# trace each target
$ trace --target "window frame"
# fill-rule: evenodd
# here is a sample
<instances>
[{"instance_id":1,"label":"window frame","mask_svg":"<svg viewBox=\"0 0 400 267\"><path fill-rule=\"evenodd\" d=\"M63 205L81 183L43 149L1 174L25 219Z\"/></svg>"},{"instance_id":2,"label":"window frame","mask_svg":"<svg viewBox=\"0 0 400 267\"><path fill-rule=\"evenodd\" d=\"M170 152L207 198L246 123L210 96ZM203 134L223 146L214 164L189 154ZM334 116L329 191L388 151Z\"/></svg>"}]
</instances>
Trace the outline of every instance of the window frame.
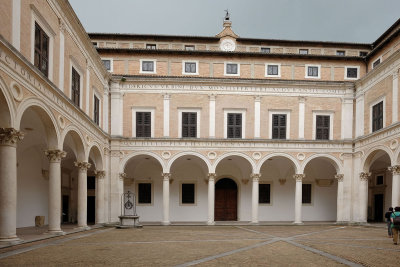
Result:
<instances>
[{"instance_id":1,"label":"window frame","mask_svg":"<svg viewBox=\"0 0 400 267\"><path fill-rule=\"evenodd\" d=\"M336 56L346 56L346 51L344 50L336 50Z\"/></svg>"},{"instance_id":2,"label":"window frame","mask_svg":"<svg viewBox=\"0 0 400 267\"><path fill-rule=\"evenodd\" d=\"M305 78L314 79L320 79L321 77L321 65L307 64L305 66ZM311 67L317 67L318 69L318 76L309 76L308 73L308 68Z\"/></svg>"},{"instance_id":3,"label":"window frame","mask_svg":"<svg viewBox=\"0 0 400 267\"><path fill-rule=\"evenodd\" d=\"M195 45L184 45L185 52L186 51L194 51L195 49Z\"/></svg>"},{"instance_id":4,"label":"window frame","mask_svg":"<svg viewBox=\"0 0 400 267\"><path fill-rule=\"evenodd\" d=\"M199 75L199 61L195 60L183 60L182 63L182 74L185 75ZM195 63L196 67L196 72L192 73L190 72L186 72L186 68L185 67L186 63Z\"/></svg>"},{"instance_id":5,"label":"window frame","mask_svg":"<svg viewBox=\"0 0 400 267\"><path fill-rule=\"evenodd\" d=\"M179 123L178 130L178 138L193 138L195 137L182 137L182 113L187 112L197 113L196 117L197 123L197 136L196 138L200 138L200 124L201 118L200 120L201 112L201 108L182 108L178 107L178 125Z\"/></svg>"},{"instance_id":6,"label":"window frame","mask_svg":"<svg viewBox=\"0 0 400 267\"><path fill-rule=\"evenodd\" d=\"M265 63L265 77L275 77L280 78L281 76L281 65L280 63L276 63L268 62L270 63ZM277 75L269 74L268 73L268 66L271 65L278 66L278 73Z\"/></svg>"},{"instance_id":7,"label":"window frame","mask_svg":"<svg viewBox=\"0 0 400 267\"><path fill-rule=\"evenodd\" d=\"M313 119L312 138L312 140L324 141L333 140L333 129L334 115L334 111L326 110L328 111L318 110L314 110L312 111ZM327 140L316 139L316 117L318 116L330 116L330 123L329 128L330 126L329 133L329 139Z\"/></svg>"},{"instance_id":8,"label":"window frame","mask_svg":"<svg viewBox=\"0 0 400 267\"><path fill-rule=\"evenodd\" d=\"M191 180L182 180L184 181L180 181L179 186L179 205L182 206L197 206L197 181ZM194 203L183 203L182 200L183 193L182 186L184 184L193 184L194 186Z\"/></svg>"},{"instance_id":9,"label":"window frame","mask_svg":"<svg viewBox=\"0 0 400 267\"><path fill-rule=\"evenodd\" d=\"M372 133L380 130L384 128L385 128L386 122L386 111L386 96L382 96L370 103L370 119L369 117L370 123L370 133ZM382 128L373 131L373 107L379 103L382 102L382 112L383 117Z\"/></svg>"},{"instance_id":10,"label":"window frame","mask_svg":"<svg viewBox=\"0 0 400 267\"><path fill-rule=\"evenodd\" d=\"M298 50L298 54L303 55L308 55L309 53L309 49L303 48L299 48ZM307 53L304 53L305 52Z\"/></svg>"},{"instance_id":11,"label":"window frame","mask_svg":"<svg viewBox=\"0 0 400 267\"><path fill-rule=\"evenodd\" d=\"M223 109L224 113L224 138L227 139L245 139L245 132L246 118L246 109ZM243 137L239 138L228 138L227 135L228 124L227 126L228 120L228 113L238 113L242 114L242 122L241 129L242 129L241 136Z\"/></svg>"},{"instance_id":12,"label":"window frame","mask_svg":"<svg viewBox=\"0 0 400 267\"><path fill-rule=\"evenodd\" d=\"M258 205L261 206L272 206L273 204L273 182L271 181L259 181L259 196L260 194L260 185L263 184L269 184L270 186L270 202L268 203L260 203L260 199L258 197Z\"/></svg>"},{"instance_id":13,"label":"window frame","mask_svg":"<svg viewBox=\"0 0 400 267\"><path fill-rule=\"evenodd\" d=\"M157 60L155 59L140 59L140 73L143 74L156 74L157 72ZM143 62L148 62L146 61L153 62L153 71L144 71L143 68Z\"/></svg>"},{"instance_id":14,"label":"window frame","mask_svg":"<svg viewBox=\"0 0 400 267\"><path fill-rule=\"evenodd\" d=\"M303 181L302 186L305 185L310 185L311 189L310 197L311 199L310 203L303 203L303 195L304 191L302 187L302 206L313 206L314 202L314 193L315 189L314 188L314 184L311 182L304 182Z\"/></svg>"},{"instance_id":15,"label":"window frame","mask_svg":"<svg viewBox=\"0 0 400 267\"><path fill-rule=\"evenodd\" d=\"M282 114L286 115L286 139L273 139L276 140L289 140L290 138L290 116L291 110L277 110L273 109L275 110L270 110L268 111L269 125L268 130L269 128L269 139L273 140L272 136L273 130L273 115L278 115Z\"/></svg>"},{"instance_id":16,"label":"window frame","mask_svg":"<svg viewBox=\"0 0 400 267\"><path fill-rule=\"evenodd\" d=\"M382 61L382 56L379 57L375 60L372 62L371 68L374 69L380 65L381 65ZM375 63L378 62L379 60L379 63L374 66Z\"/></svg>"},{"instance_id":17,"label":"window frame","mask_svg":"<svg viewBox=\"0 0 400 267\"><path fill-rule=\"evenodd\" d=\"M368 51L359 51L359 56L362 57L366 57L368 55ZM364 54L366 55L362 55L362 53Z\"/></svg>"},{"instance_id":18,"label":"window frame","mask_svg":"<svg viewBox=\"0 0 400 267\"><path fill-rule=\"evenodd\" d=\"M139 206L153 206L154 204L154 184L152 180L139 180L135 182L135 186L136 198L136 205ZM139 184L151 184L151 203L139 203Z\"/></svg>"},{"instance_id":19,"label":"window frame","mask_svg":"<svg viewBox=\"0 0 400 267\"><path fill-rule=\"evenodd\" d=\"M110 70L107 70L107 67L106 69L107 71L112 73L113 71L113 58L101 58L102 62L104 60L109 60L110 62ZM104 63L103 64L104 66Z\"/></svg>"},{"instance_id":20,"label":"window frame","mask_svg":"<svg viewBox=\"0 0 400 267\"><path fill-rule=\"evenodd\" d=\"M74 68L76 72L80 75L80 91L79 93L80 97L79 102L79 106L76 106L74 103L74 106L78 107L81 109L83 109L82 105L83 99L83 94L84 90L83 85L84 74L83 76L84 71L79 66L73 58L71 56L70 61L70 77L69 79L70 83L69 87L70 91L70 96L69 98L72 102L73 101L72 94L73 93L72 86L72 68Z\"/></svg>"},{"instance_id":21,"label":"window frame","mask_svg":"<svg viewBox=\"0 0 400 267\"><path fill-rule=\"evenodd\" d=\"M101 126L102 119L101 116L101 99L98 94L96 89L93 87L93 116L93 120L100 128ZM99 100L98 113L98 123L96 123L95 116L95 97Z\"/></svg>"},{"instance_id":22,"label":"window frame","mask_svg":"<svg viewBox=\"0 0 400 267\"><path fill-rule=\"evenodd\" d=\"M386 181L385 173L377 173L375 174L374 185L379 187L383 186L381 187L385 186L385 179ZM378 177L379 177L382 176L382 184L378 184Z\"/></svg>"},{"instance_id":23,"label":"window frame","mask_svg":"<svg viewBox=\"0 0 400 267\"><path fill-rule=\"evenodd\" d=\"M146 43L145 48L151 50L156 50L157 48L157 44L155 43Z\"/></svg>"},{"instance_id":24,"label":"window frame","mask_svg":"<svg viewBox=\"0 0 400 267\"><path fill-rule=\"evenodd\" d=\"M224 62L224 75L227 76L240 76L240 63L234 62ZM231 74L227 73L227 65L230 64L236 64L237 66L237 74Z\"/></svg>"},{"instance_id":25,"label":"window frame","mask_svg":"<svg viewBox=\"0 0 400 267\"><path fill-rule=\"evenodd\" d=\"M345 70L344 77L345 80L358 80L360 76L360 66L345 66ZM357 77L355 78L349 77L347 76L347 72L348 68L356 68L357 70Z\"/></svg>"},{"instance_id":26,"label":"window frame","mask_svg":"<svg viewBox=\"0 0 400 267\"><path fill-rule=\"evenodd\" d=\"M271 47L260 47L260 53L264 53L267 54L271 53ZM268 49L268 52L262 50L264 49Z\"/></svg>"},{"instance_id":27,"label":"window frame","mask_svg":"<svg viewBox=\"0 0 400 267\"><path fill-rule=\"evenodd\" d=\"M154 138L154 131L155 119L154 121L155 115L155 107L132 107L132 132L131 136L134 138ZM151 114L151 136L149 137L137 137L136 134L136 112L150 112Z\"/></svg>"}]
</instances>

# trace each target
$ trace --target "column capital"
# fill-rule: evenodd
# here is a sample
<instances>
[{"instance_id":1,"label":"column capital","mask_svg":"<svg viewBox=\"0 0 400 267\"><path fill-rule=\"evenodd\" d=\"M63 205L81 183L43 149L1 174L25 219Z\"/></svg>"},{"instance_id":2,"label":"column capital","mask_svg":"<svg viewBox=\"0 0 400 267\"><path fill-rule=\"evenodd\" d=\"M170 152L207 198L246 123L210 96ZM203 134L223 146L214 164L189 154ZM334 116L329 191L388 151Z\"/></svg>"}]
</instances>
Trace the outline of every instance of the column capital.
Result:
<instances>
[{"instance_id":1,"label":"column capital","mask_svg":"<svg viewBox=\"0 0 400 267\"><path fill-rule=\"evenodd\" d=\"M361 172L359 175L361 181L368 181L368 180L371 175L371 173L369 172Z\"/></svg>"},{"instance_id":2,"label":"column capital","mask_svg":"<svg viewBox=\"0 0 400 267\"><path fill-rule=\"evenodd\" d=\"M257 95L255 96L254 97L255 102L260 102L262 97Z\"/></svg>"},{"instance_id":3,"label":"column capital","mask_svg":"<svg viewBox=\"0 0 400 267\"><path fill-rule=\"evenodd\" d=\"M74 165L79 168L80 171L87 171L91 166L91 164L87 162L74 162Z\"/></svg>"},{"instance_id":4,"label":"column capital","mask_svg":"<svg viewBox=\"0 0 400 267\"><path fill-rule=\"evenodd\" d=\"M45 155L46 155L50 162L59 162L63 159L61 158L65 158L67 154L67 152L61 150L55 149L57 150L47 150L45 151Z\"/></svg>"},{"instance_id":5,"label":"column capital","mask_svg":"<svg viewBox=\"0 0 400 267\"><path fill-rule=\"evenodd\" d=\"M215 173L209 173L207 174L208 180L215 180L217 176L217 174Z\"/></svg>"},{"instance_id":6,"label":"column capital","mask_svg":"<svg viewBox=\"0 0 400 267\"><path fill-rule=\"evenodd\" d=\"M95 177L98 179L104 179L105 175L105 171L103 170L95 170L94 173L95 173Z\"/></svg>"},{"instance_id":7,"label":"column capital","mask_svg":"<svg viewBox=\"0 0 400 267\"><path fill-rule=\"evenodd\" d=\"M250 177L253 181L254 182L258 182L261 176L261 174L259 173L252 173L250 176Z\"/></svg>"},{"instance_id":8,"label":"column capital","mask_svg":"<svg viewBox=\"0 0 400 267\"><path fill-rule=\"evenodd\" d=\"M210 101L215 101L217 96L214 94L209 94L208 96Z\"/></svg>"},{"instance_id":9,"label":"column capital","mask_svg":"<svg viewBox=\"0 0 400 267\"><path fill-rule=\"evenodd\" d=\"M171 177L171 173L161 173L161 177L162 176L164 181L167 180L169 180Z\"/></svg>"},{"instance_id":10,"label":"column capital","mask_svg":"<svg viewBox=\"0 0 400 267\"><path fill-rule=\"evenodd\" d=\"M123 179L127 178L127 174L123 172L121 173L119 173L119 179L121 180L125 180Z\"/></svg>"},{"instance_id":11,"label":"column capital","mask_svg":"<svg viewBox=\"0 0 400 267\"><path fill-rule=\"evenodd\" d=\"M306 99L306 97L302 96L300 96L298 97L299 103L305 103Z\"/></svg>"},{"instance_id":12,"label":"column capital","mask_svg":"<svg viewBox=\"0 0 400 267\"><path fill-rule=\"evenodd\" d=\"M400 173L400 165L396 165L388 167L388 170L392 172L393 175L399 175Z\"/></svg>"},{"instance_id":13,"label":"column capital","mask_svg":"<svg viewBox=\"0 0 400 267\"><path fill-rule=\"evenodd\" d=\"M344 174L337 174L333 177L337 180L339 181L337 182L343 182L344 176Z\"/></svg>"},{"instance_id":14,"label":"column capital","mask_svg":"<svg viewBox=\"0 0 400 267\"><path fill-rule=\"evenodd\" d=\"M0 128L0 145L10 145L15 146L19 140L20 142L24 137L24 133L13 128Z\"/></svg>"},{"instance_id":15,"label":"column capital","mask_svg":"<svg viewBox=\"0 0 400 267\"><path fill-rule=\"evenodd\" d=\"M167 93L163 94L164 101L165 100L170 100L171 99L171 95Z\"/></svg>"},{"instance_id":16,"label":"column capital","mask_svg":"<svg viewBox=\"0 0 400 267\"><path fill-rule=\"evenodd\" d=\"M65 23L59 18L59 29L61 33L65 33L66 27Z\"/></svg>"},{"instance_id":17,"label":"column capital","mask_svg":"<svg viewBox=\"0 0 400 267\"><path fill-rule=\"evenodd\" d=\"M398 74L399 76L397 68L393 73L393 80L396 79L398 79Z\"/></svg>"},{"instance_id":18,"label":"column capital","mask_svg":"<svg viewBox=\"0 0 400 267\"><path fill-rule=\"evenodd\" d=\"M296 181L297 182L298 181L302 181L305 177L307 175L303 174L294 174L293 177Z\"/></svg>"}]
</instances>

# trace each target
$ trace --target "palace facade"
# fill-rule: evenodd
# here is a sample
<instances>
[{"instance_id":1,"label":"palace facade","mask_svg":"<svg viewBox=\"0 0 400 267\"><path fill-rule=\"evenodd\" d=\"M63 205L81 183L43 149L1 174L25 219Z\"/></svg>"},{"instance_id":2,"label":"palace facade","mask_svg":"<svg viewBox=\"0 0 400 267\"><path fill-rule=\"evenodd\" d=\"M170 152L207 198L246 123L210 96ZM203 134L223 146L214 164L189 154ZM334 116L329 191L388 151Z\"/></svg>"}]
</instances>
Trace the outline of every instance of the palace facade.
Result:
<instances>
[{"instance_id":1,"label":"palace facade","mask_svg":"<svg viewBox=\"0 0 400 267\"><path fill-rule=\"evenodd\" d=\"M17 240L16 228L35 226L35 216L44 216L50 234L63 234L63 223L74 223L86 230L91 223L101 224L117 222L122 208L121 195L128 190L135 193L138 214L142 222L159 224L184 223L213 224L220 221L238 221L243 223L292 222L297 224L310 221L349 223L365 223L369 221L383 221L383 215L389 206L400 206L400 124L399 119L400 19L374 42L369 44L242 38L235 33L228 15L223 19L223 28L217 35L208 37L98 33L87 33L68 2L61 0L3 0L0 5L0 136L0 241Z\"/></svg>"}]
</instances>

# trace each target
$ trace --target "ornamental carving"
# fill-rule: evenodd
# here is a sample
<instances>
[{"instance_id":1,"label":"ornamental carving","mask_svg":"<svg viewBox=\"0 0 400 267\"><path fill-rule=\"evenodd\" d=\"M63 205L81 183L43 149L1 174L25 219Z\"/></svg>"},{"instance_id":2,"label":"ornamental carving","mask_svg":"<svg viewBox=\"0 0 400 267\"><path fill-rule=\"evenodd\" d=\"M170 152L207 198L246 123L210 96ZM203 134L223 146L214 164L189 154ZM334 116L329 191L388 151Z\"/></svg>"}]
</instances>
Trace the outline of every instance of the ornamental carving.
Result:
<instances>
[{"instance_id":1,"label":"ornamental carving","mask_svg":"<svg viewBox=\"0 0 400 267\"><path fill-rule=\"evenodd\" d=\"M307 175L303 174L294 174L293 177L296 181L297 182L298 181L302 181L305 177Z\"/></svg>"},{"instance_id":2,"label":"ornamental carving","mask_svg":"<svg viewBox=\"0 0 400 267\"><path fill-rule=\"evenodd\" d=\"M339 182L343 182L344 176L343 174L337 174L333 177Z\"/></svg>"},{"instance_id":3,"label":"ornamental carving","mask_svg":"<svg viewBox=\"0 0 400 267\"><path fill-rule=\"evenodd\" d=\"M95 177L98 179L102 179L104 178L106 173L104 172L106 171L96 170L93 172L95 173Z\"/></svg>"},{"instance_id":4,"label":"ornamental carving","mask_svg":"<svg viewBox=\"0 0 400 267\"><path fill-rule=\"evenodd\" d=\"M62 158L65 158L67 154L67 152L60 150L46 150L45 153L46 157L48 158L50 162L60 162Z\"/></svg>"},{"instance_id":5,"label":"ornamental carving","mask_svg":"<svg viewBox=\"0 0 400 267\"><path fill-rule=\"evenodd\" d=\"M368 181L368 180L371 175L371 174L370 172L366 173L368 172L361 172L359 176L360 176L360 180L363 181Z\"/></svg>"},{"instance_id":6,"label":"ornamental carving","mask_svg":"<svg viewBox=\"0 0 400 267\"><path fill-rule=\"evenodd\" d=\"M394 165L396 166L392 166L388 167L388 170L392 172L393 175L399 175L400 173L400 165Z\"/></svg>"},{"instance_id":7,"label":"ornamental carving","mask_svg":"<svg viewBox=\"0 0 400 267\"><path fill-rule=\"evenodd\" d=\"M79 168L80 171L87 171L91 166L91 164L87 162L74 162L74 165Z\"/></svg>"},{"instance_id":8,"label":"ornamental carving","mask_svg":"<svg viewBox=\"0 0 400 267\"><path fill-rule=\"evenodd\" d=\"M16 145L17 142L22 140L24 136L24 133L13 128L0 128L0 145Z\"/></svg>"},{"instance_id":9,"label":"ornamental carving","mask_svg":"<svg viewBox=\"0 0 400 267\"><path fill-rule=\"evenodd\" d=\"M261 174L256 173L252 173L250 176L250 177L254 182L258 182L261 176Z\"/></svg>"},{"instance_id":10,"label":"ornamental carving","mask_svg":"<svg viewBox=\"0 0 400 267\"><path fill-rule=\"evenodd\" d=\"M161 173L162 176L164 181L167 180L169 180L171 177L171 173Z\"/></svg>"},{"instance_id":11,"label":"ornamental carving","mask_svg":"<svg viewBox=\"0 0 400 267\"><path fill-rule=\"evenodd\" d=\"M215 180L216 176L217 177L216 173L209 173L207 174L208 180Z\"/></svg>"},{"instance_id":12,"label":"ornamental carving","mask_svg":"<svg viewBox=\"0 0 400 267\"><path fill-rule=\"evenodd\" d=\"M121 180L125 180L123 179L127 178L127 174L125 173L119 173L119 179Z\"/></svg>"}]
</instances>

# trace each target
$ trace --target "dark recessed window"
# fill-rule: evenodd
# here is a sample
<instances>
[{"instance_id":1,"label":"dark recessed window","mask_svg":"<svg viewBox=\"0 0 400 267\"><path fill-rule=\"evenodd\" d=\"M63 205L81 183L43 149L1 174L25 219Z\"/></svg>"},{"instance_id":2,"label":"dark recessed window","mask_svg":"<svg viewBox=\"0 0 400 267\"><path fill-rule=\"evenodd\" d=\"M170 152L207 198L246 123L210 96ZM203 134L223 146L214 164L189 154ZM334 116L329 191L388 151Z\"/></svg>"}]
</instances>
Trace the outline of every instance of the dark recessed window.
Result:
<instances>
[{"instance_id":1,"label":"dark recessed window","mask_svg":"<svg viewBox=\"0 0 400 267\"><path fill-rule=\"evenodd\" d=\"M267 68L267 75L272 75L270 76L274 75L278 76L279 74L279 66L277 65L268 65Z\"/></svg>"},{"instance_id":2,"label":"dark recessed window","mask_svg":"<svg viewBox=\"0 0 400 267\"><path fill-rule=\"evenodd\" d=\"M376 177L376 185L383 185L384 183L384 176L383 175L379 175L377 176Z\"/></svg>"},{"instance_id":3,"label":"dark recessed window","mask_svg":"<svg viewBox=\"0 0 400 267\"><path fill-rule=\"evenodd\" d=\"M186 184L182 184L182 198L181 200L182 204L195 204L195 184L191 183L192 184L188 184L184 183Z\"/></svg>"},{"instance_id":4,"label":"dark recessed window","mask_svg":"<svg viewBox=\"0 0 400 267\"><path fill-rule=\"evenodd\" d=\"M359 56L363 57L367 56L368 52L362 51L360 51L359 54Z\"/></svg>"},{"instance_id":5,"label":"dark recessed window","mask_svg":"<svg viewBox=\"0 0 400 267\"><path fill-rule=\"evenodd\" d=\"M185 50L187 51L191 51L195 50L195 46L193 45L185 45Z\"/></svg>"},{"instance_id":6,"label":"dark recessed window","mask_svg":"<svg viewBox=\"0 0 400 267\"><path fill-rule=\"evenodd\" d=\"M98 125L99 125L99 121L100 107L100 103L99 99L98 99L95 94L94 99L94 109L93 116L94 122Z\"/></svg>"},{"instance_id":7,"label":"dark recessed window","mask_svg":"<svg viewBox=\"0 0 400 267\"><path fill-rule=\"evenodd\" d=\"M156 49L156 44L146 44L146 49Z\"/></svg>"},{"instance_id":8,"label":"dark recessed window","mask_svg":"<svg viewBox=\"0 0 400 267\"><path fill-rule=\"evenodd\" d=\"M308 54L309 50L307 49L299 49L299 54L303 54L304 55Z\"/></svg>"},{"instance_id":9,"label":"dark recessed window","mask_svg":"<svg viewBox=\"0 0 400 267\"><path fill-rule=\"evenodd\" d=\"M227 137L230 138L242 138L242 114L240 113L228 113L227 116Z\"/></svg>"},{"instance_id":10,"label":"dark recessed window","mask_svg":"<svg viewBox=\"0 0 400 267\"><path fill-rule=\"evenodd\" d=\"M373 106L372 115L372 131L376 131L383 128L383 101L382 101L377 104Z\"/></svg>"},{"instance_id":11,"label":"dark recessed window","mask_svg":"<svg viewBox=\"0 0 400 267\"><path fill-rule=\"evenodd\" d=\"M235 64L230 63L226 64L226 74L238 74L238 64Z\"/></svg>"},{"instance_id":12,"label":"dark recessed window","mask_svg":"<svg viewBox=\"0 0 400 267\"><path fill-rule=\"evenodd\" d=\"M97 48L98 47L98 43L96 42L92 42L93 46Z\"/></svg>"},{"instance_id":13,"label":"dark recessed window","mask_svg":"<svg viewBox=\"0 0 400 267\"><path fill-rule=\"evenodd\" d=\"M269 184L259 184L259 204L270 204L271 202L271 185Z\"/></svg>"},{"instance_id":14,"label":"dark recessed window","mask_svg":"<svg viewBox=\"0 0 400 267\"><path fill-rule=\"evenodd\" d=\"M311 200L312 186L311 184L302 184L302 203L305 204L311 204L312 198Z\"/></svg>"},{"instance_id":15,"label":"dark recessed window","mask_svg":"<svg viewBox=\"0 0 400 267\"><path fill-rule=\"evenodd\" d=\"M316 140L329 140L330 128L330 116L328 115L317 115L316 118Z\"/></svg>"},{"instance_id":16,"label":"dark recessed window","mask_svg":"<svg viewBox=\"0 0 400 267\"><path fill-rule=\"evenodd\" d=\"M286 114L273 114L272 119L272 139L286 139Z\"/></svg>"},{"instance_id":17,"label":"dark recessed window","mask_svg":"<svg viewBox=\"0 0 400 267\"><path fill-rule=\"evenodd\" d=\"M380 58L379 60L378 58L373 64L373 68L374 68L380 64L381 62Z\"/></svg>"},{"instance_id":18,"label":"dark recessed window","mask_svg":"<svg viewBox=\"0 0 400 267\"><path fill-rule=\"evenodd\" d=\"M138 203L141 204L151 204L152 202L152 191L151 193L152 188L151 183L139 183L138 186Z\"/></svg>"},{"instance_id":19,"label":"dark recessed window","mask_svg":"<svg viewBox=\"0 0 400 267\"><path fill-rule=\"evenodd\" d=\"M151 137L151 112L136 112L136 137Z\"/></svg>"},{"instance_id":20,"label":"dark recessed window","mask_svg":"<svg viewBox=\"0 0 400 267\"><path fill-rule=\"evenodd\" d=\"M142 61L142 71L147 72L154 72L154 61Z\"/></svg>"},{"instance_id":21,"label":"dark recessed window","mask_svg":"<svg viewBox=\"0 0 400 267\"><path fill-rule=\"evenodd\" d=\"M72 66L72 76L71 87L72 93L71 91L72 102L78 107L80 107L80 76L76 70Z\"/></svg>"},{"instance_id":22,"label":"dark recessed window","mask_svg":"<svg viewBox=\"0 0 400 267\"><path fill-rule=\"evenodd\" d=\"M34 65L46 76L48 76L49 53L49 38L41 27L36 23L35 24L35 40Z\"/></svg>"},{"instance_id":23,"label":"dark recessed window","mask_svg":"<svg viewBox=\"0 0 400 267\"><path fill-rule=\"evenodd\" d=\"M318 67L316 66L308 66L307 73L309 77L317 77L319 76Z\"/></svg>"},{"instance_id":24,"label":"dark recessed window","mask_svg":"<svg viewBox=\"0 0 400 267\"><path fill-rule=\"evenodd\" d=\"M270 53L271 52L270 48L266 47L261 47L261 50L259 50L263 53Z\"/></svg>"},{"instance_id":25,"label":"dark recessed window","mask_svg":"<svg viewBox=\"0 0 400 267\"><path fill-rule=\"evenodd\" d=\"M88 190L92 189L96 189L95 188L96 181L95 176L87 176L87 188Z\"/></svg>"},{"instance_id":26,"label":"dark recessed window","mask_svg":"<svg viewBox=\"0 0 400 267\"><path fill-rule=\"evenodd\" d=\"M111 60L102 60L103 63L106 69L109 71L111 70Z\"/></svg>"},{"instance_id":27,"label":"dark recessed window","mask_svg":"<svg viewBox=\"0 0 400 267\"><path fill-rule=\"evenodd\" d=\"M196 70L196 63L194 62L185 62L185 73L194 73L198 72Z\"/></svg>"},{"instance_id":28,"label":"dark recessed window","mask_svg":"<svg viewBox=\"0 0 400 267\"><path fill-rule=\"evenodd\" d=\"M345 77L350 78L356 78L354 79L358 78L358 68L353 68L349 67L348 69L347 67L347 71L346 75L348 75Z\"/></svg>"},{"instance_id":29,"label":"dark recessed window","mask_svg":"<svg viewBox=\"0 0 400 267\"><path fill-rule=\"evenodd\" d=\"M182 137L189 137L196 138L197 136L197 113L195 112L182 112Z\"/></svg>"},{"instance_id":30,"label":"dark recessed window","mask_svg":"<svg viewBox=\"0 0 400 267\"><path fill-rule=\"evenodd\" d=\"M345 56L345 51L343 50L338 50L337 52L336 50L336 55L339 56Z\"/></svg>"}]
</instances>

